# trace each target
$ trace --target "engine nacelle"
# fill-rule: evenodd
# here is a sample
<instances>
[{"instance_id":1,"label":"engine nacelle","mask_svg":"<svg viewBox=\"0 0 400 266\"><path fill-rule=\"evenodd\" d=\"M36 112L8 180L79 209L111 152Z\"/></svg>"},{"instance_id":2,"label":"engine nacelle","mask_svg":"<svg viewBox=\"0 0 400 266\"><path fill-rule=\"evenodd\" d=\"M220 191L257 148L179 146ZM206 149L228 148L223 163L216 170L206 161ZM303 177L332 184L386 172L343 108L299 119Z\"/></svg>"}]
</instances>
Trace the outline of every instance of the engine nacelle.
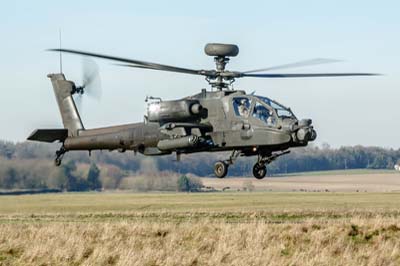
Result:
<instances>
[{"instance_id":1,"label":"engine nacelle","mask_svg":"<svg viewBox=\"0 0 400 266\"><path fill-rule=\"evenodd\" d=\"M148 104L148 121L151 122L167 123L168 122L194 122L200 119L203 109L201 105L198 100L178 100L176 101L167 101L153 102Z\"/></svg>"},{"instance_id":2,"label":"engine nacelle","mask_svg":"<svg viewBox=\"0 0 400 266\"><path fill-rule=\"evenodd\" d=\"M193 135L189 135L191 136L187 136L174 139L167 139L159 141L157 145L157 148L162 151L181 149L193 147L198 144L199 140L198 136Z\"/></svg>"}]
</instances>

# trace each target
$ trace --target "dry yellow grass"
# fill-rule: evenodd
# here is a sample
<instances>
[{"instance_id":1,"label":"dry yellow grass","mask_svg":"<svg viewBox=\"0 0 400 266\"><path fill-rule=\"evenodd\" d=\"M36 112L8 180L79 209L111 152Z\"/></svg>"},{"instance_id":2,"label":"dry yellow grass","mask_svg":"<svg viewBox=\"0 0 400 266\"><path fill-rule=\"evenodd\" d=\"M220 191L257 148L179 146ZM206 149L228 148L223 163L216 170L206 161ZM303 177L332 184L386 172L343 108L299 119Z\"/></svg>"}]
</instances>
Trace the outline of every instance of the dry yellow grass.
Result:
<instances>
[{"instance_id":1,"label":"dry yellow grass","mask_svg":"<svg viewBox=\"0 0 400 266\"><path fill-rule=\"evenodd\" d=\"M215 223L210 221L175 223L155 223L120 221L116 222L88 223L13 224L3 224L0 229L0 264L5 265L400 265L400 227L397 219L378 217L367 220L357 217L349 221L327 222L308 220L299 223L271 224L259 223Z\"/></svg>"},{"instance_id":2,"label":"dry yellow grass","mask_svg":"<svg viewBox=\"0 0 400 266\"><path fill-rule=\"evenodd\" d=\"M394 193L234 193L170 194L66 193L68 194L0 197L0 265L400 265L400 215L399 204L400 194Z\"/></svg>"}]
</instances>

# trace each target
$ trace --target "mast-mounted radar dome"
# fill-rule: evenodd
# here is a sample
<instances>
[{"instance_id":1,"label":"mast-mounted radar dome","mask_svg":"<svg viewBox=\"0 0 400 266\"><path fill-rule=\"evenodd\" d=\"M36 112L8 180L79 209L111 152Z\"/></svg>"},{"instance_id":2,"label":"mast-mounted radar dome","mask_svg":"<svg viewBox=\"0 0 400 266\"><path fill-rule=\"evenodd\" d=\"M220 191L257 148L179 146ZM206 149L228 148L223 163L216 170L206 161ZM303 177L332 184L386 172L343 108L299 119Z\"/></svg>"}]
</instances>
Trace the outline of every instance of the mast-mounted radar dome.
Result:
<instances>
[{"instance_id":1,"label":"mast-mounted radar dome","mask_svg":"<svg viewBox=\"0 0 400 266\"><path fill-rule=\"evenodd\" d=\"M209 43L205 46L204 50L205 52L208 56L225 57L234 57L238 55L239 51L239 49L237 45L231 44L210 43Z\"/></svg>"}]
</instances>

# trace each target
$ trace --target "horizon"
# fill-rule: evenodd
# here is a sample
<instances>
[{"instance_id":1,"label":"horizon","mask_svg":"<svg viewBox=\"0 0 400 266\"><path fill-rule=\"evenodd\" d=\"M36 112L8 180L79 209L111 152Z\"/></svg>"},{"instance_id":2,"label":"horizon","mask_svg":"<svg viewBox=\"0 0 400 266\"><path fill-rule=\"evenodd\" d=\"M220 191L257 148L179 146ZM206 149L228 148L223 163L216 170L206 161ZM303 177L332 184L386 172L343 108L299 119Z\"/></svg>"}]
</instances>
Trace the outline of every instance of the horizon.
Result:
<instances>
[{"instance_id":1,"label":"horizon","mask_svg":"<svg viewBox=\"0 0 400 266\"><path fill-rule=\"evenodd\" d=\"M337 150L349 148L355 148L359 147L368 149L373 148L381 149L390 151L391 150L396 151L400 151L400 146L399 148L387 147L383 146L363 145L359 144L355 145L348 145L344 146L344 145L338 147L330 145L330 144L325 142L321 143L310 142L307 146L301 147L293 147L289 150L295 151L301 149L309 149L332 150ZM25 144L39 145L46 146L52 146L59 145L59 142L48 143L31 141L24 140L20 141L14 141L10 140L0 139L0 144L2 143L14 145ZM134 154L133 155L133 151L127 151L123 153L126 153L129 157L131 153L131 155L135 157L137 156L141 156L145 158L157 158L157 156L147 156L140 153ZM225 151L220 151L216 152L201 152L197 154L209 153L217 155L221 153L228 153ZM75 151L70 151L70 153L86 153L89 151L81 150ZM194 157L196 156L196 153L187 153L189 154L184 154L185 156ZM164 155L164 157L175 157L175 154L167 154L169 155ZM102 154L103 150L93 150L92 153L98 152ZM110 153L118 154L117 150L110 151Z\"/></svg>"}]
</instances>

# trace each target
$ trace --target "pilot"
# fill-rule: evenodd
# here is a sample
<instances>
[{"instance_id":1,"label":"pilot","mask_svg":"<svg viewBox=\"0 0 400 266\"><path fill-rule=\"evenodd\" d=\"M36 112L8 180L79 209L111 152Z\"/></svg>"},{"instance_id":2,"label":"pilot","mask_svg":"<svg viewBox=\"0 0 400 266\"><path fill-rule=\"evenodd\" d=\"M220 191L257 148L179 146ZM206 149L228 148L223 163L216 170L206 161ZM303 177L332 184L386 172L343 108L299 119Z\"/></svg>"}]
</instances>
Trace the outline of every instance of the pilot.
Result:
<instances>
[{"instance_id":1,"label":"pilot","mask_svg":"<svg viewBox=\"0 0 400 266\"><path fill-rule=\"evenodd\" d=\"M265 108L266 107L260 106L256 106L255 109L255 113L254 111L253 116L258 118L263 121L269 126L271 126L275 124L275 119L274 119L272 111Z\"/></svg>"},{"instance_id":2,"label":"pilot","mask_svg":"<svg viewBox=\"0 0 400 266\"><path fill-rule=\"evenodd\" d=\"M248 100L246 99L241 99L240 102L238 109L240 116L242 116L247 117L249 113L248 108Z\"/></svg>"},{"instance_id":3,"label":"pilot","mask_svg":"<svg viewBox=\"0 0 400 266\"><path fill-rule=\"evenodd\" d=\"M265 122L266 122L266 121L268 117L268 115L266 111L265 107L261 106L257 106L255 107L255 111L254 115L261 120Z\"/></svg>"},{"instance_id":4,"label":"pilot","mask_svg":"<svg viewBox=\"0 0 400 266\"><path fill-rule=\"evenodd\" d=\"M271 110L269 111L269 115L266 121L268 126L271 126L275 124L275 119Z\"/></svg>"}]
</instances>

